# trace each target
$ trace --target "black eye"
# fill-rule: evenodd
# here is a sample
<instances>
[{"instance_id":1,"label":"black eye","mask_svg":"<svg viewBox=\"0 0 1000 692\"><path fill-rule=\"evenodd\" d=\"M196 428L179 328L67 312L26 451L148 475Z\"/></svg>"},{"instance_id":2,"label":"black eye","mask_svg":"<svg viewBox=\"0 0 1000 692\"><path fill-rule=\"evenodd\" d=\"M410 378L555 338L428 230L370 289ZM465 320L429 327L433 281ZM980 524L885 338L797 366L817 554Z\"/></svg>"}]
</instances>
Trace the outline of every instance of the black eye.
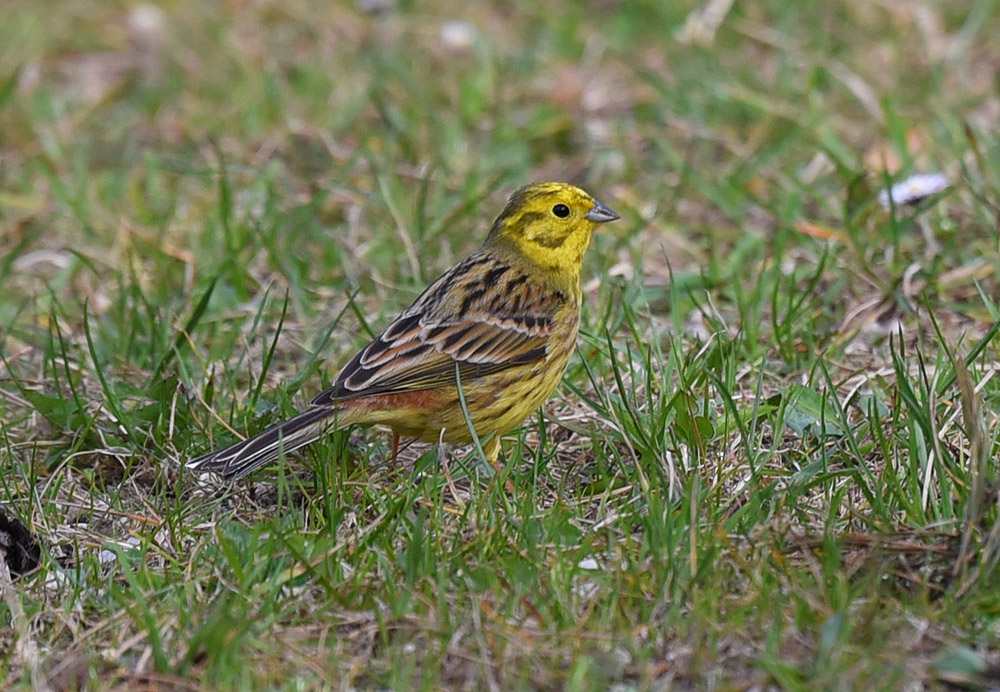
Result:
<instances>
[{"instance_id":1,"label":"black eye","mask_svg":"<svg viewBox=\"0 0 1000 692\"><path fill-rule=\"evenodd\" d=\"M560 218L564 218L568 217L570 213L570 209L564 204L558 204L553 207L552 211L556 216Z\"/></svg>"}]
</instances>

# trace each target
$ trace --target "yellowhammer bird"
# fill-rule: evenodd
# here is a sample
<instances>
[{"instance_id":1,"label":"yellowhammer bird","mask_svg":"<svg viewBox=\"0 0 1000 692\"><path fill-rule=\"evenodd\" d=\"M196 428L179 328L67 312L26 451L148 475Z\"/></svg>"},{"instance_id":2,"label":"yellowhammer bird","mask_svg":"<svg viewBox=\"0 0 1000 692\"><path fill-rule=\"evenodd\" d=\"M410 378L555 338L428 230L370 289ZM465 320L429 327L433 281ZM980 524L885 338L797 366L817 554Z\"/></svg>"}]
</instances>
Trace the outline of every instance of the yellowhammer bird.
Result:
<instances>
[{"instance_id":1,"label":"yellowhammer bird","mask_svg":"<svg viewBox=\"0 0 1000 692\"><path fill-rule=\"evenodd\" d=\"M569 184L550 182L528 185L516 191L494 223L483 246L435 281L394 321L341 370L331 387L315 397L305 411L235 445L192 459L187 466L238 478L312 441L331 428L355 424L382 424L392 429L394 455L400 435L422 440L467 443L473 440L469 422L482 440L487 458L498 471L499 435L519 425L548 398L560 381L577 339L582 297L580 269L596 225L621 218L584 191Z\"/></svg>"}]
</instances>

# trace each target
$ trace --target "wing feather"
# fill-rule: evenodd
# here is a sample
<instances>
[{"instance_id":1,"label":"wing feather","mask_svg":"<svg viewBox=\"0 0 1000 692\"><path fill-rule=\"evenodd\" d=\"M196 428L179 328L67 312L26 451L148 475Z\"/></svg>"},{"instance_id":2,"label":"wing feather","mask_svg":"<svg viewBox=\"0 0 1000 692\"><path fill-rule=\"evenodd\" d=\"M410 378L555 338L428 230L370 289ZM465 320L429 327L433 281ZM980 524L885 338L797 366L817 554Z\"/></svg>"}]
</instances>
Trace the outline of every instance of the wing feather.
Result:
<instances>
[{"instance_id":1,"label":"wing feather","mask_svg":"<svg viewBox=\"0 0 1000 692\"><path fill-rule=\"evenodd\" d=\"M454 385L456 364L461 378L465 381L545 358L548 352L547 344L554 328L558 312L568 299L564 294L539 287L521 271L500 258L480 252L472 255L429 286L419 298L342 369L332 386L312 400L313 406L328 406L340 401L366 396L404 392Z\"/></svg>"}]
</instances>

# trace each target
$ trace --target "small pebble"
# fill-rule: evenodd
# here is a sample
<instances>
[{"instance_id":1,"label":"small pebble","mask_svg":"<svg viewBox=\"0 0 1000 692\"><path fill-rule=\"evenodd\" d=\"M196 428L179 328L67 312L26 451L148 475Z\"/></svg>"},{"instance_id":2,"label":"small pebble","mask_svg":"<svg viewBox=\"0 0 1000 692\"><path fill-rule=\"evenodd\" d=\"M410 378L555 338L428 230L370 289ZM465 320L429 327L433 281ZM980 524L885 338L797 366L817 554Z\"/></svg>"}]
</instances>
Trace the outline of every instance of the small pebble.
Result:
<instances>
[{"instance_id":1,"label":"small pebble","mask_svg":"<svg viewBox=\"0 0 1000 692\"><path fill-rule=\"evenodd\" d=\"M886 209L890 208L890 197L896 206L913 205L948 188L950 184L946 176L940 173L931 173L913 175L887 189L880 191L878 197L879 204Z\"/></svg>"},{"instance_id":2,"label":"small pebble","mask_svg":"<svg viewBox=\"0 0 1000 692\"><path fill-rule=\"evenodd\" d=\"M454 53L467 53L471 48L475 41L477 33L475 27L467 22L459 20L451 20L444 23L440 30L440 41L443 47L447 50Z\"/></svg>"}]
</instances>

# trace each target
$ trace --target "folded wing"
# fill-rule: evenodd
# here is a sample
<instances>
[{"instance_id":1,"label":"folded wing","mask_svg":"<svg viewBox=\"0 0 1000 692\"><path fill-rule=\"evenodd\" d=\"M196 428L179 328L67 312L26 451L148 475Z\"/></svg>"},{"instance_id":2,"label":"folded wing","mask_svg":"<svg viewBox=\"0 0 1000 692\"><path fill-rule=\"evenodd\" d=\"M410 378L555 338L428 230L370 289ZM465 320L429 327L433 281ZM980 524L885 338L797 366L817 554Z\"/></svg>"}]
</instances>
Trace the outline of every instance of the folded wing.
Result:
<instances>
[{"instance_id":1,"label":"folded wing","mask_svg":"<svg viewBox=\"0 0 1000 692\"><path fill-rule=\"evenodd\" d=\"M437 280L405 311L342 369L331 387L313 399L312 406L328 406L357 397L416 391L455 384L456 368L463 381L501 371L508 368L544 359L548 352L547 345L559 309L566 298L558 293L548 293L529 281L527 276L501 259L477 252Z\"/></svg>"}]
</instances>

